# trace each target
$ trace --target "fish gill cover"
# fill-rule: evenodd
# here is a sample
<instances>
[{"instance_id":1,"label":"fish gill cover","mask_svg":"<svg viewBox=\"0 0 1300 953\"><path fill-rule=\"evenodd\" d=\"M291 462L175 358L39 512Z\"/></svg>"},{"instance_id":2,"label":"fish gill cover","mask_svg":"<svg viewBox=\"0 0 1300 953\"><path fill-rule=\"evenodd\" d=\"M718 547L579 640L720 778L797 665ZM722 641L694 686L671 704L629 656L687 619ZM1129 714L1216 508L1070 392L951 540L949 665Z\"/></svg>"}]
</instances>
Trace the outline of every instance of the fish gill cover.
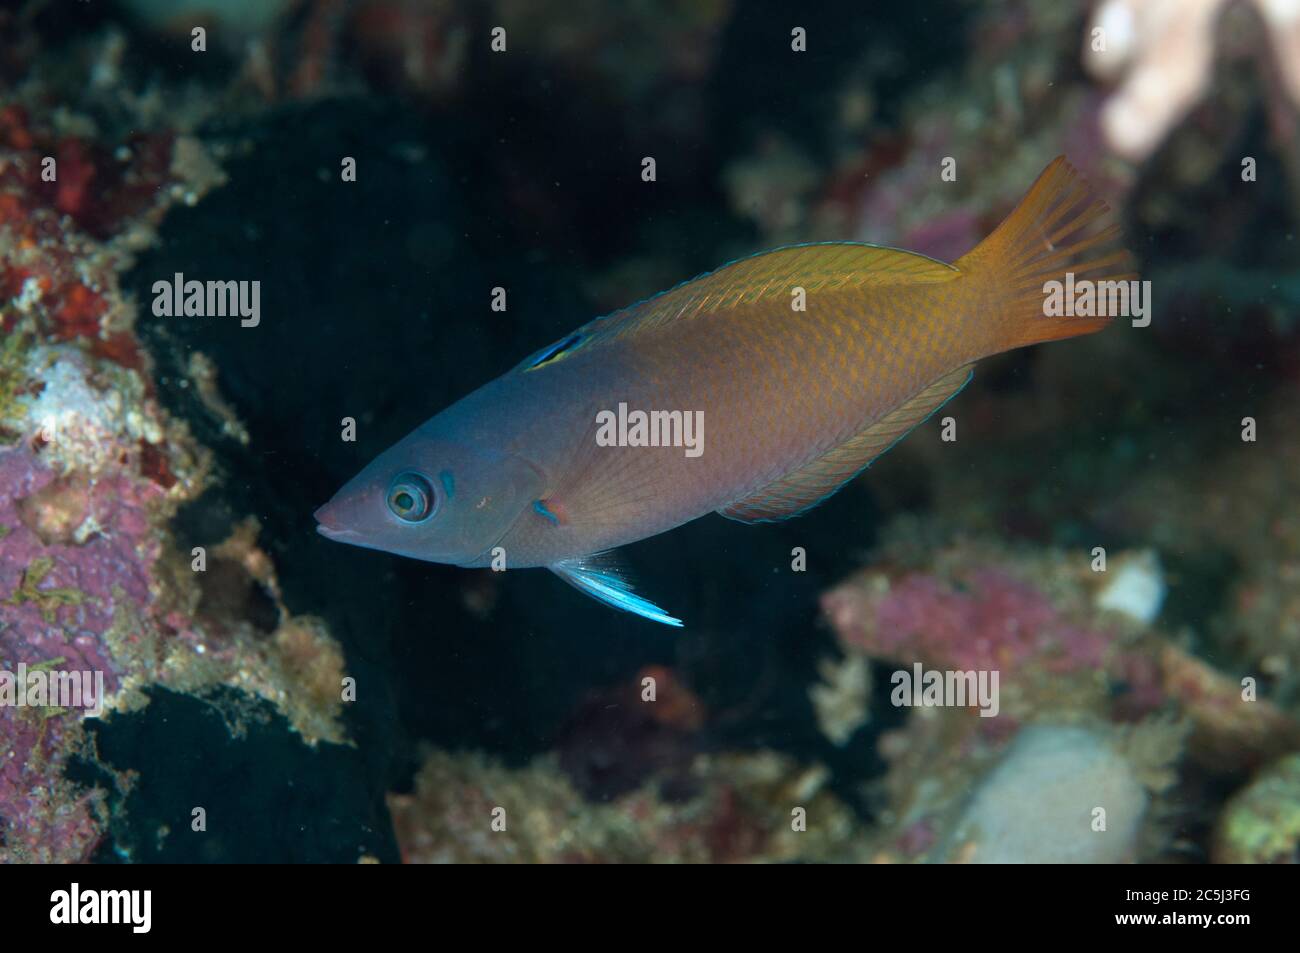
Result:
<instances>
[{"instance_id":1,"label":"fish gill cover","mask_svg":"<svg viewBox=\"0 0 1300 953\"><path fill-rule=\"evenodd\" d=\"M0 368L0 861L717 862L1274 862L1300 852L1300 266L1300 27L1285 3L1159 1L855 4L338 0L23 2L0 17Z\"/></svg>"}]
</instances>

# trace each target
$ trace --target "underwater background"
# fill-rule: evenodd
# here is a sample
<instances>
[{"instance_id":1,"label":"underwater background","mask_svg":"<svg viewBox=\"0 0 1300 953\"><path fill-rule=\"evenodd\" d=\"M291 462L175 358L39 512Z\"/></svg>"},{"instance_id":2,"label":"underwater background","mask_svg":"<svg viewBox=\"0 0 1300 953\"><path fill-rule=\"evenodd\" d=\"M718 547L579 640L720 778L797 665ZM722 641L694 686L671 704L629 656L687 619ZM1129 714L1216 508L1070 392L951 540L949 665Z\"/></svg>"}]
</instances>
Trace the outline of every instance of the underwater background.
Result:
<instances>
[{"instance_id":1,"label":"underwater background","mask_svg":"<svg viewBox=\"0 0 1300 953\"><path fill-rule=\"evenodd\" d=\"M1300 858L1300 394L1300 15L1278 2L1157 0L862 3L464 0L29 0L0 10L0 664L104 672L103 716L57 706L0 706L0 859L15 862L393 862L841 861L1294 862ZM954 260L990 232L1056 155L1066 154L1117 213L1152 300L1151 323L988 358L952 405L958 440L932 419L840 492L798 520L748 527L712 515L624 550L640 589L688 623L674 631L598 605L543 571L466 570L341 546L316 534L312 512L371 459L438 411L577 326L729 261L789 242L859 240ZM153 286L175 276L261 282L260 318L156 316ZM999 712L896 704L894 674L924 669L1000 672Z\"/></svg>"}]
</instances>

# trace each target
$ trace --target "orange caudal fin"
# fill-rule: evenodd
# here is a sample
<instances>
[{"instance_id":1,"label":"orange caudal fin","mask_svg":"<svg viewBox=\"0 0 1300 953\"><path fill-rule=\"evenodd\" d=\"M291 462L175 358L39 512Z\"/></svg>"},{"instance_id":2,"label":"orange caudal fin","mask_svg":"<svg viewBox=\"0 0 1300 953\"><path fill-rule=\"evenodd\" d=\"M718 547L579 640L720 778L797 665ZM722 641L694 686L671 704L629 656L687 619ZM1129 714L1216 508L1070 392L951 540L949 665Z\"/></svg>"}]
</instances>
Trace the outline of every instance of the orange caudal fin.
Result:
<instances>
[{"instance_id":1,"label":"orange caudal fin","mask_svg":"<svg viewBox=\"0 0 1300 953\"><path fill-rule=\"evenodd\" d=\"M982 243L955 263L957 268L986 286L998 305L979 320L988 322L991 352L1095 332L1105 327L1129 301L1129 283L1136 278L1128 253L1118 245L1120 229L1110 218L1107 204L1094 195L1080 175L1062 156L1051 161L1016 208Z\"/></svg>"}]
</instances>

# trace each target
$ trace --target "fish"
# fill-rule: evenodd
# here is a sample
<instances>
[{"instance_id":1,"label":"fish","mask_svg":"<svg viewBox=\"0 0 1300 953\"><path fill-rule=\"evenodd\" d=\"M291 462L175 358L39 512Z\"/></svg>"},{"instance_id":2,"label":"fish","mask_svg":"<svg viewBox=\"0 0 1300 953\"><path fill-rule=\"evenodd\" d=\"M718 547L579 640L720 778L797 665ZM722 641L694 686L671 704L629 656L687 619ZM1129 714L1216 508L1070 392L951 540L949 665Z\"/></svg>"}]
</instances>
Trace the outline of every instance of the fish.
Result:
<instances>
[{"instance_id":1,"label":"fish","mask_svg":"<svg viewBox=\"0 0 1300 953\"><path fill-rule=\"evenodd\" d=\"M590 321L435 415L377 457L314 513L318 531L327 539L422 560L464 567L548 568L578 590L610 606L671 627L684 623L638 591L615 550L712 513L751 525L786 520L806 512L831 496L961 391L979 359L1008 350L1100 331L1114 315L1053 313L1043 302L1052 282L1121 282L1135 278L1108 208L1063 156L1048 165L1012 212L975 248L951 264L897 248L857 242L825 242L786 246L740 259L638 303Z\"/></svg>"}]
</instances>

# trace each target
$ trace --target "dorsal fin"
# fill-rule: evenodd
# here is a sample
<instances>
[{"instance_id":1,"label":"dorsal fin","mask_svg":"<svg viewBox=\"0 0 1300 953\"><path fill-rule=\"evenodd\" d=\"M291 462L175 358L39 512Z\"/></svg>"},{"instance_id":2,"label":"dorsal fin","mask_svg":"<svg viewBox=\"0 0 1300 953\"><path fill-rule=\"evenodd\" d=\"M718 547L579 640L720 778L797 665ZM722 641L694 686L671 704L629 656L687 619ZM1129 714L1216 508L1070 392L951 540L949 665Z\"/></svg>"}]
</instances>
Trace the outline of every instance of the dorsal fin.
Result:
<instances>
[{"instance_id":1,"label":"dorsal fin","mask_svg":"<svg viewBox=\"0 0 1300 953\"><path fill-rule=\"evenodd\" d=\"M788 303L794 286L802 287L809 293L831 289L853 289L875 285L948 281L961 274L951 265L904 250L856 242L825 242L786 246L739 259L654 296L591 322L584 330L594 337L614 336L695 317L774 297Z\"/></svg>"},{"instance_id":2,"label":"dorsal fin","mask_svg":"<svg viewBox=\"0 0 1300 953\"><path fill-rule=\"evenodd\" d=\"M951 280L961 274L954 266L911 252L882 246L853 242L825 242L786 246L739 259L630 306L595 319L559 341L527 358L519 367L525 371L538 370L593 345L632 333L776 297L788 305L793 287L803 287L808 294L828 290L853 290L865 287L909 283L930 283Z\"/></svg>"},{"instance_id":3,"label":"dorsal fin","mask_svg":"<svg viewBox=\"0 0 1300 953\"><path fill-rule=\"evenodd\" d=\"M973 376L972 368L967 364L938 379L856 435L815 460L791 472L746 498L735 501L718 511L721 515L746 523L781 521L802 514L830 496L958 393Z\"/></svg>"}]
</instances>

